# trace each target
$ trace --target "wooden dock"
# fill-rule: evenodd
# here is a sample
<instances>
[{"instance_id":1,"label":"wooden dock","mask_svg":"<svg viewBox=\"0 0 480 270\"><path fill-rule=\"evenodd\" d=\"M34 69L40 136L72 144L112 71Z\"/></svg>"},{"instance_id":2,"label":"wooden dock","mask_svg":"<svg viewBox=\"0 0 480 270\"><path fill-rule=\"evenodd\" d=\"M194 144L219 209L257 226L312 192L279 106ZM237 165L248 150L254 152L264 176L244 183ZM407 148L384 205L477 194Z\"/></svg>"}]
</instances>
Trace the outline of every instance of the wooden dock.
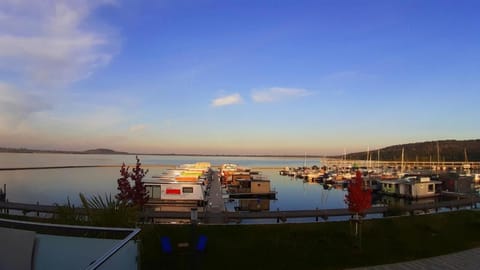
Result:
<instances>
[{"instance_id":1,"label":"wooden dock","mask_svg":"<svg viewBox=\"0 0 480 270\"><path fill-rule=\"evenodd\" d=\"M203 218L205 223L225 223L225 216L224 218L225 211L225 203L222 194L221 184L220 177L217 171L212 171L208 182L207 191L207 195L206 199L207 201L207 205L205 208Z\"/></svg>"},{"instance_id":2,"label":"wooden dock","mask_svg":"<svg viewBox=\"0 0 480 270\"><path fill-rule=\"evenodd\" d=\"M300 218L311 218L318 222L321 219L326 221L331 217L348 217L355 214L345 208L343 209L326 209L304 210L279 211L241 212L207 212L202 221L208 223L221 224L231 222L240 222L249 219L269 219L276 220L277 223L281 222L285 222L289 219ZM480 198L475 197L449 201L433 203L417 204L405 206L402 211L411 215L415 215L424 213L437 212L441 209L447 208L451 210L458 209L462 207L474 207L476 203L480 203ZM191 216L189 212L151 212L146 212L144 217L147 219L160 218L172 218L187 219ZM371 208L366 211L366 215L377 214L386 215L390 209L386 206L380 206Z\"/></svg>"},{"instance_id":3,"label":"wooden dock","mask_svg":"<svg viewBox=\"0 0 480 270\"><path fill-rule=\"evenodd\" d=\"M220 182L217 174L212 174L213 180L210 187L210 193L208 197L211 201L204 211L197 214L200 222L211 224L223 224L231 222L239 222L250 219L272 219L278 222L285 222L289 219L302 218L311 218L317 221L321 220L327 220L331 217L343 216L347 217L354 214L347 209L326 209L304 210L280 211L239 212L230 212L226 211L223 198L221 192ZM465 197L455 200L431 203L407 205L400 209L403 212L412 215L426 213L437 212L441 209L459 209L462 207L469 207L474 208L480 201L480 197ZM23 214L32 213L39 215L39 213L45 213L54 214L58 210L57 206L51 205L29 204L13 202L0 202L0 212L8 213L10 209L23 212ZM189 220L191 216L190 211L162 211L158 212L151 209L146 209L140 216L146 220L163 219L178 219ZM386 215L390 209L386 206L381 206L368 209L365 214L379 214ZM87 211L83 208L75 208L75 212L80 215L86 215Z\"/></svg>"}]
</instances>

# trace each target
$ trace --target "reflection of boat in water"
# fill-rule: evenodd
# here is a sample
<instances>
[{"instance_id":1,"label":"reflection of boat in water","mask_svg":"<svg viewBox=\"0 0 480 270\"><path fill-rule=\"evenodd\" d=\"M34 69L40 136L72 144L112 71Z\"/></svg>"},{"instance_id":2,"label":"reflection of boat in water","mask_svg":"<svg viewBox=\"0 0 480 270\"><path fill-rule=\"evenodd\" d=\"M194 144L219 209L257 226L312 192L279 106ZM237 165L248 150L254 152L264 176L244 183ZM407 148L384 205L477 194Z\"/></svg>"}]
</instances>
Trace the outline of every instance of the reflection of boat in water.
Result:
<instances>
[{"instance_id":1,"label":"reflection of boat in water","mask_svg":"<svg viewBox=\"0 0 480 270\"><path fill-rule=\"evenodd\" d=\"M323 186L324 190L331 190L333 188L333 184L324 183Z\"/></svg>"},{"instance_id":2,"label":"reflection of boat in water","mask_svg":"<svg viewBox=\"0 0 480 270\"><path fill-rule=\"evenodd\" d=\"M270 209L270 200L268 199L239 199L237 205L235 206L235 210L238 211L269 211Z\"/></svg>"}]
</instances>

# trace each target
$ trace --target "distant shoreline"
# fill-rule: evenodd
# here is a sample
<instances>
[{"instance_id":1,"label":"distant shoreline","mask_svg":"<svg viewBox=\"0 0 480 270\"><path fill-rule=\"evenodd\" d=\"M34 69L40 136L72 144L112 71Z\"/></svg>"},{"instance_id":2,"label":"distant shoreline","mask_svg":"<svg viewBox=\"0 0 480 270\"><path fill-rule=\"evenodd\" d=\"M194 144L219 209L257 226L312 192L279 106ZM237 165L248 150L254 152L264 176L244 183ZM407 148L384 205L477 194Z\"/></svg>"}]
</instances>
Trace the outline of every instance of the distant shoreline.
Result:
<instances>
[{"instance_id":1,"label":"distant shoreline","mask_svg":"<svg viewBox=\"0 0 480 270\"><path fill-rule=\"evenodd\" d=\"M88 150L86 151L74 151L52 150L45 150L25 149L3 148L0 147L0 153L20 153L33 154L37 153L44 154L77 154L86 155L90 154L103 155L128 155L151 156L188 156L211 157L260 157L297 158L316 158L329 157L331 156L317 155L279 155L257 154L204 154L182 153L140 153L118 152L113 150L105 151Z\"/></svg>"},{"instance_id":2,"label":"distant shoreline","mask_svg":"<svg viewBox=\"0 0 480 270\"><path fill-rule=\"evenodd\" d=\"M113 168L120 167L120 165L68 165L66 166L56 166L34 167L16 167L0 168L0 171L9 171L30 170L38 170L57 169L61 169L84 168ZM164 168L175 168L177 165L161 164L143 164L144 169L145 168L157 167ZM285 167L277 166L262 166L258 167L254 166L249 168L253 169L262 170L268 170L273 169L277 170L282 169ZM211 168L218 168L222 166L213 164ZM127 165L128 166L135 166L133 165Z\"/></svg>"},{"instance_id":3,"label":"distant shoreline","mask_svg":"<svg viewBox=\"0 0 480 270\"><path fill-rule=\"evenodd\" d=\"M281 158L336 158L348 160L369 160L400 161L404 152L404 161L436 162L455 161L475 162L480 161L480 139L462 140L445 140L431 141L402 144L390 146L379 149L371 149L367 151L349 153L325 155L319 154L256 154L210 154L188 153L133 153L117 151L105 148L100 148L83 151L45 150L22 148L18 148L0 147L0 153L24 153L77 154L118 155L166 156L177 156L181 157L185 156L200 157L220 157ZM304 150L298 152L304 152Z\"/></svg>"}]
</instances>

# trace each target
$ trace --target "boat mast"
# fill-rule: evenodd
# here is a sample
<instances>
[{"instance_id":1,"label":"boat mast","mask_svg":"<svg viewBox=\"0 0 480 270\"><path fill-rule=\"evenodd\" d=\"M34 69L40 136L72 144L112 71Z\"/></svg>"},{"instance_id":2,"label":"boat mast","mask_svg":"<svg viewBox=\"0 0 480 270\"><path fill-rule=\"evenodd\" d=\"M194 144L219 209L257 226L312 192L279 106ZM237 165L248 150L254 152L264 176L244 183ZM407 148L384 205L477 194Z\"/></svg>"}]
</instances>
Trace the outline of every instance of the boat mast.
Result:
<instances>
[{"instance_id":1,"label":"boat mast","mask_svg":"<svg viewBox=\"0 0 480 270\"><path fill-rule=\"evenodd\" d=\"M366 164L365 164L368 170L369 164L369 154L370 156L369 151L369 146L367 146L367 155Z\"/></svg>"},{"instance_id":2,"label":"boat mast","mask_svg":"<svg viewBox=\"0 0 480 270\"><path fill-rule=\"evenodd\" d=\"M377 161L378 159L377 167L380 168L380 149L378 149L378 150Z\"/></svg>"},{"instance_id":3,"label":"boat mast","mask_svg":"<svg viewBox=\"0 0 480 270\"><path fill-rule=\"evenodd\" d=\"M465 161L463 167L465 172L468 174L470 173L470 164L468 162L468 158L466 148L464 148Z\"/></svg>"},{"instance_id":4,"label":"boat mast","mask_svg":"<svg viewBox=\"0 0 480 270\"><path fill-rule=\"evenodd\" d=\"M401 173L403 173L404 169L404 149L402 146L401 161Z\"/></svg>"},{"instance_id":5,"label":"boat mast","mask_svg":"<svg viewBox=\"0 0 480 270\"><path fill-rule=\"evenodd\" d=\"M439 143L437 140L437 161L436 170L437 170L440 164L440 154Z\"/></svg>"},{"instance_id":6,"label":"boat mast","mask_svg":"<svg viewBox=\"0 0 480 270\"><path fill-rule=\"evenodd\" d=\"M304 162L304 168L306 168L306 153L305 151Z\"/></svg>"}]
</instances>

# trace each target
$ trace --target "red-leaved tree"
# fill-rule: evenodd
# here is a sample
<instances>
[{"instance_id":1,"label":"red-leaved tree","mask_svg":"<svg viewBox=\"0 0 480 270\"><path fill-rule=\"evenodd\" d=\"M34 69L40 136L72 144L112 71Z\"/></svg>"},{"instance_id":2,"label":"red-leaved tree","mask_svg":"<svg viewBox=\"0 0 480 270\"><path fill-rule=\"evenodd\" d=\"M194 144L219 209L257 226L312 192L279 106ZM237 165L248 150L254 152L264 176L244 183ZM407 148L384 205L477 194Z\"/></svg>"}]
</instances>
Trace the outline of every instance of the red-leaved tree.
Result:
<instances>
[{"instance_id":1,"label":"red-leaved tree","mask_svg":"<svg viewBox=\"0 0 480 270\"><path fill-rule=\"evenodd\" d=\"M345 196L345 201L348 205L350 211L355 214L355 224L356 222L355 231L355 236L358 236L358 224L360 221L360 217L365 214L365 211L371 207L372 196L371 195L371 189L365 187L363 183L362 175L360 171L356 171L356 178L350 181L347 188L348 192Z\"/></svg>"},{"instance_id":2,"label":"red-leaved tree","mask_svg":"<svg viewBox=\"0 0 480 270\"><path fill-rule=\"evenodd\" d=\"M145 184L142 180L148 172L148 170L144 170L141 166L140 159L136 155L136 166L132 170L132 172L129 172L129 168L123 162L121 169L120 168L121 177L117 180L119 193L116 196L117 200L128 205L137 205L141 207L149 200L149 196L145 186ZM133 182L133 187L131 182L131 181Z\"/></svg>"},{"instance_id":3,"label":"red-leaved tree","mask_svg":"<svg viewBox=\"0 0 480 270\"><path fill-rule=\"evenodd\" d=\"M130 201L132 197L132 191L133 191L129 180L130 174L128 171L130 167L126 167L125 163L123 163L120 170L121 177L117 180L119 193L116 195L116 199L123 203L127 204L131 202Z\"/></svg>"}]
</instances>

